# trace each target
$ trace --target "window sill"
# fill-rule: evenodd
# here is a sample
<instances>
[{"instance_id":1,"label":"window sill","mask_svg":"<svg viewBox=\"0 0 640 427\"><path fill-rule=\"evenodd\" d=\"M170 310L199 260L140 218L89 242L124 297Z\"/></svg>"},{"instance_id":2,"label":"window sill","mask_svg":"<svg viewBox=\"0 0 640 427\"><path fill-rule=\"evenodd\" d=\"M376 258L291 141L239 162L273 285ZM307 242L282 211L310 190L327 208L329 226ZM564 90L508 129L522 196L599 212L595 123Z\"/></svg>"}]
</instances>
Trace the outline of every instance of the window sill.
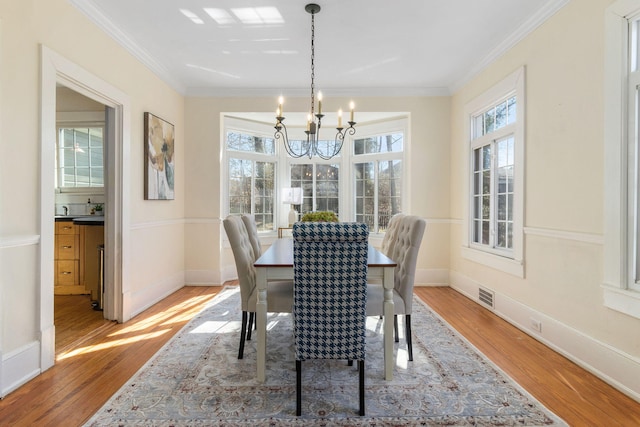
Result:
<instances>
[{"instance_id":1,"label":"window sill","mask_svg":"<svg viewBox=\"0 0 640 427\"><path fill-rule=\"evenodd\" d=\"M520 278L524 278L524 262L520 260L516 260L467 247L462 247L462 257L474 262L485 265L491 268L502 271Z\"/></svg>"},{"instance_id":2,"label":"window sill","mask_svg":"<svg viewBox=\"0 0 640 427\"><path fill-rule=\"evenodd\" d=\"M640 319L640 292L622 289L609 285L602 285L604 297L604 305L606 307L633 317Z\"/></svg>"}]
</instances>

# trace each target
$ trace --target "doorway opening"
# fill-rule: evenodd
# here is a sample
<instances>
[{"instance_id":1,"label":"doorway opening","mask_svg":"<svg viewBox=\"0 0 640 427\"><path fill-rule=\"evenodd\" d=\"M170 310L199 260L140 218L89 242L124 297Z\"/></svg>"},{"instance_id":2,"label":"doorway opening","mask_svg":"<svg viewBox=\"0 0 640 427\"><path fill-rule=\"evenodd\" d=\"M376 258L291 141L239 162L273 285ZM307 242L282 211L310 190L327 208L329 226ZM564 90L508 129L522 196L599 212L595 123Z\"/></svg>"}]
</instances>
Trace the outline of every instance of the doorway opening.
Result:
<instances>
[{"instance_id":1,"label":"doorway opening","mask_svg":"<svg viewBox=\"0 0 640 427\"><path fill-rule=\"evenodd\" d=\"M129 186L129 167L130 103L129 97L116 88L45 46L41 46L41 132L40 255L40 291L41 371L46 370L55 363L54 285L54 270L52 261L55 255L55 223L52 219L55 214L55 201L52 179L55 175L56 107L56 88L63 86L105 106L105 128L104 141L105 189L104 198L104 290L103 313L105 319L123 322L131 317L128 306L128 266L126 262L129 246L129 192L123 190Z\"/></svg>"}]
</instances>

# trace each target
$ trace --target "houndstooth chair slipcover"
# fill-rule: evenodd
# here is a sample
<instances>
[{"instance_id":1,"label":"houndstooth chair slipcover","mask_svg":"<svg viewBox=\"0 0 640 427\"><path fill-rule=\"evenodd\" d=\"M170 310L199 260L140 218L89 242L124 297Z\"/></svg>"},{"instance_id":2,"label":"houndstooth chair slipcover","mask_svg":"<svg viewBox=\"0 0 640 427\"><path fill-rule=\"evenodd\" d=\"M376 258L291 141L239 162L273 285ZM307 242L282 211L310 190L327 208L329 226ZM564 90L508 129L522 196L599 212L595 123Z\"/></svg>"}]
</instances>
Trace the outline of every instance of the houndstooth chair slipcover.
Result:
<instances>
[{"instance_id":1,"label":"houndstooth chair slipcover","mask_svg":"<svg viewBox=\"0 0 640 427\"><path fill-rule=\"evenodd\" d=\"M301 361L312 359L326 359L357 360L360 373L360 414L364 416L364 374L368 238L368 226L360 223L306 223L300 222L293 225L294 253L294 333L297 374L297 415L301 412L300 371Z\"/></svg>"}]
</instances>

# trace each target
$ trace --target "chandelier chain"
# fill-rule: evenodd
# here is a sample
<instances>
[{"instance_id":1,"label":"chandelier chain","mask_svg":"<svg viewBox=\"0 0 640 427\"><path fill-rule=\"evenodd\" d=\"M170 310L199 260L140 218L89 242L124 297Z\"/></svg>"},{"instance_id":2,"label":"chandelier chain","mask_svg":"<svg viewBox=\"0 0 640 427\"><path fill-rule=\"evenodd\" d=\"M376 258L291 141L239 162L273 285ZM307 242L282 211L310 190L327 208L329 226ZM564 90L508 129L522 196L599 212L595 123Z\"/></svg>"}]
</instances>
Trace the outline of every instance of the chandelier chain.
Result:
<instances>
[{"instance_id":1,"label":"chandelier chain","mask_svg":"<svg viewBox=\"0 0 640 427\"><path fill-rule=\"evenodd\" d=\"M314 62L315 56L315 46L314 42L315 36L315 13L311 13L311 111L311 117L315 116L314 115L314 111L315 97L314 91L315 87L314 83L315 75L315 66Z\"/></svg>"},{"instance_id":2,"label":"chandelier chain","mask_svg":"<svg viewBox=\"0 0 640 427\"><path fill-rule=\"evenodd\" d=\"M336 129L336 134L333 140L322 141L324 145L322 150L319 145L323 114L322 113L322 97L320 92L318 96L318 111L315 115L315 14L322 10L318 4L310 3L305 6L305 10L311 14L311 96L310 115L307 120L306 140L293 142L289 140L287 128L284 122L285 118L283 112L283 97L280 95L276 116L275 132L274 136L276 140L282 140L287 154L293 158L299 158L305 156L311 158L316 156L327 161L339 154L345 141L346 135L355 135L354 106L352 101L350 105L350 115L347 128L342 125L342 110L338 109L338 121Z\"/></svg>"}]
</instances>

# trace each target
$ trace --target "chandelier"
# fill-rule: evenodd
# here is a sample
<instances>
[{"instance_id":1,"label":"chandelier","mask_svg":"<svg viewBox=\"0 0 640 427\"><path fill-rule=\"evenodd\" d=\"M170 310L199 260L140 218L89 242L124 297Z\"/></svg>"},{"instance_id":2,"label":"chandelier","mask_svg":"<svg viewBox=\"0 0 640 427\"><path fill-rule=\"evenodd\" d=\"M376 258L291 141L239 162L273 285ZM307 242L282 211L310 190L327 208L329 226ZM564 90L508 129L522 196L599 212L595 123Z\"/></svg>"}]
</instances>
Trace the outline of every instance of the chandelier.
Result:
<instances>
[{"instance_id":1,"label":"chandelier","mask_svg":"<svg viewBox=\"0 0 640 427\"><path fill-rule=\"evenodd\" d=\"M336 133L334 140L327 140L325 150L319 147L321 123L323 117L322 110L322 94L318 91L318 103L317 114L315 110L315 87L314 83L315 73L315 47L314 43L315 35L315 14L321 10L319 5L311 3L305 6L305 10L311 14L311 88L310 113L307 118L307 123L305 132L307 140L291 143L288 138L287 129L284 123L285 118L283 114L283 96L279 97L276 115L275 136L276 140L282 139L287 153L294 158L317 156L326 160L333 158L341 151L345 136L355 134L354 109L354 103L350 103L350 116L346 129L342 125L342 109L338 110Z\"/></svg>"}]
</instances>

